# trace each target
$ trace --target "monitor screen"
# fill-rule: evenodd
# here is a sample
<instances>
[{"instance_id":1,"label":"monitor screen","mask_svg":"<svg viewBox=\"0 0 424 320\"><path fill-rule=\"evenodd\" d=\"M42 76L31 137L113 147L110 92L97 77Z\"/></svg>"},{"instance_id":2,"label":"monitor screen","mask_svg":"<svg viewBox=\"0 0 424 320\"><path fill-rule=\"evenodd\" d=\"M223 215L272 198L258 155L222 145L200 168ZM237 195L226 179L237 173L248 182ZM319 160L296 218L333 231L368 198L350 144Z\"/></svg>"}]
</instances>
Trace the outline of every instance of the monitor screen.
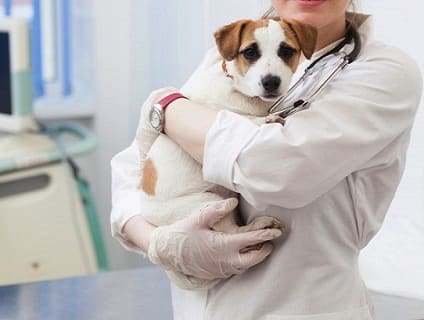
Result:
<instances>
[{"instance_id":1,"label":"monitor screen","mask_svg":"<svg viewBox=\"0 0 424 320\"><path fill-rule=\"evenodd\" d=\"M11 115L12 113L11 83L11 69L10 52L9 37L9 33L0 31L0 114L6 114Z\"/></svg>"}]
</instances>

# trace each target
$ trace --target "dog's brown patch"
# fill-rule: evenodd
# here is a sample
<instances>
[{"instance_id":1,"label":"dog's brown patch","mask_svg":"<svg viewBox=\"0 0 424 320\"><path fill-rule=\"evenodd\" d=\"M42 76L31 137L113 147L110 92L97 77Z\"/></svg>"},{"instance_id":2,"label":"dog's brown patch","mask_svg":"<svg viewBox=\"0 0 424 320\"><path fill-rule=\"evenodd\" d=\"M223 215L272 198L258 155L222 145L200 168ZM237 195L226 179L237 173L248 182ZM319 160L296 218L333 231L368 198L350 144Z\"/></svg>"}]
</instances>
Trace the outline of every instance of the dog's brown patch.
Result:
<instances>
[{"instance_id":1,"label":"dog's brown patch","mask_svg":"<svg viewBox=\"0 0 424 320\"><path fill-rule=\"evenodd\" d=\"M286 62L294 74L299 64L300 56L300 54L297 54L295 55L287 61Z\"/></svg>"},{"instance_id":2,"label":"dog's brown patch","mask_svg":"<svg viewBox=\"0 0 424 320\"><path fill-rule=\"evenodd\" d=\"M153 196L155 195L155 191L157 182L157 172L153 162L151 159L147 159L144 166L143 171L141 183L141 189L147 194Z\"/></svg>"},{"instance_id":3,"label":"dog's brown patch","mask_svg":"<svg viewBox=\"0 0 424 320\"><path fill-rule=\"evenodd\" d=\"M214 33L215 40L219 51L221 55L226 61L230 61L234 59L237 55L240 47L242 34L245 27L251 20L241 20L224 26Z\"/></svg>"},{"instance_id":4,"label":"dog's brown patch","mask_svg":"<svg viewBox=\"0 0 424 320\"><path fill-rule=\"evenodd\" d=\"M317 30L313 26L306 24L300 22L295 20L285 20L281 21L282 28L283 28L286 35L287 40L290 41L290 45L296 45L296 48L299 48L307 59L311 58L311 57L314 52L316 44L317 36Z\"/></svg>"},{"instance_id":5,"label":"dog's brown patch","mask_svg":"<svg viewBox=\"0 0 424 320\"><path fill-rule=\"evenodd\" d=\"M254 35L255 30L264 27L268 26L268 20L264 19L255 21L251 21L246 24L241 35L240 46L238 52L242 51L251 45L256 42ZM235 64L237 68L240 75L244 76L247 72L251 64L251 63L240 55L235 58Z\"/></svg>"},{"instance_id":6,"label":"dog's brown patch","mask_svg":"<svg viewBox=\"0 0 424 320\"><path fill-rule=\"evenodd\" d=\"M301 48L296 35L289 26L285 22L281 21L279 21L281 26L284 31L285 37L284 42L289 46L297 51L297 53L290 58L286 60L285 61L292 71L293 72L295 72L299 63L300 58L301 54Z\"/></svg>"},{"instance_id":7,"label":"dog's brown patch","mask_svg":"<svg viewBox=\"0 0 424 320\"><path fill-rule=\"evenodd\" d=\"M255 29L266 26L268 22L267 18L255 21L251 20L241 20L225 26L219 29L214 35L218 49L222 57L227 61L236 60L236 65L240 74L243 75L247 72L250 63L245 59L241 57L238 53L256 41L254 38L254 33Z\"/></svg>"}]
</instances>

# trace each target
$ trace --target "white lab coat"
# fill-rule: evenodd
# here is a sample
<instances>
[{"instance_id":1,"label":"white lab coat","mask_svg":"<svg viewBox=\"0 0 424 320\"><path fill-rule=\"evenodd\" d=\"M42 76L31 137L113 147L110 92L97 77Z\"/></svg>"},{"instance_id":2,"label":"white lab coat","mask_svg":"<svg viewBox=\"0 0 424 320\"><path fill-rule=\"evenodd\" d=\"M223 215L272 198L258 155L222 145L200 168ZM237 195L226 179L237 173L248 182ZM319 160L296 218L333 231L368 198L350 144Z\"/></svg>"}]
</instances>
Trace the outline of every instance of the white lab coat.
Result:
<instances>
[{"instance_id":1,"label":"white lab coat","mask_svg":"<svg viewBox=\"0 0 424 320\"><path fill-rule=\"evenodd\" d=\"M242 274L226 280L206 292L190 292L173 287L174 319L311 320L372 320L372 308L358 269L358 254L379 229L399 183L404 167L410 132L421 94L421 76L417 65L402 52L372 39L370 28L370 18L360 28L363 44L361 53L357 60L339 75L313 103L310 109L293 115L287 119L284 127L278 124L269 124L258 127L245 118L228 111L221 111L207 135L203 166L204 180L222 185L241 194L241 212L246 223L261 215L274 216L282 221L290 230L285 238L274 241L275 249L267 260ZM129 250L135 249L120 231L126 221L143 210L136 187L139 166L135 144L112 159L113 188L112 233ZM307 60L298 68L296 78L308 64Z\"/></svg>"}]
</instances>

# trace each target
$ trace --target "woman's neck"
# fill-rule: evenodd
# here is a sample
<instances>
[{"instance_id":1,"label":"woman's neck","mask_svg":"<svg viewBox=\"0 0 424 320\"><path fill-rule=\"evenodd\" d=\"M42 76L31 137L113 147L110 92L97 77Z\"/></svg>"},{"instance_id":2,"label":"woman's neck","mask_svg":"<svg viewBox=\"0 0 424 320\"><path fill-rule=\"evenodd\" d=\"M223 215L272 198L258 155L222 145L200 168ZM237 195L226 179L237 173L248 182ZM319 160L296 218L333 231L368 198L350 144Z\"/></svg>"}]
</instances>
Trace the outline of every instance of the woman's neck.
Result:
<instances>
[{"instance_id":1,"label":"woman's neck","mask_svg":"<svg viewBox=\"0 0 424 320\"><path fill-rule=\"evenodd\" d=\"M346 30L346 22L344 16L343 18L334 23L330 24L318 29L318 36L315 51L321 50L322 49L334 42L344 37Z\"/></svg>"}]
</instances>

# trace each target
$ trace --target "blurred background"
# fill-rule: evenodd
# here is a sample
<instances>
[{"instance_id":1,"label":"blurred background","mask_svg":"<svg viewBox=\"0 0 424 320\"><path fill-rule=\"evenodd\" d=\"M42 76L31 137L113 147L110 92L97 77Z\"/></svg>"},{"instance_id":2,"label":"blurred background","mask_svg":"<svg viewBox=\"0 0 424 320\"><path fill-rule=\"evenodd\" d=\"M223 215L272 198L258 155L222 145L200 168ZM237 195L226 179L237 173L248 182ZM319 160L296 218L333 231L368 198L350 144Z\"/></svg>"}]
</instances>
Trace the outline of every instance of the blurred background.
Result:
<instances>
[{"instance_id":1,"label":"blurred background","mask_svg":"<svg viewBox=\"0 0 424 320\"><path fill-rule=\"evenodd\" d=\"M137 0L18 0L12 1L2 0L0 7L0 19L6 15L25 19L30 26L31 40L30 52L33 75L31 83L34 97L33 111L36 119L48 127L71 121L86 130L78 138L94 138L96 146L75 154L74 159L90 185L96 214L95 222L77 228L80 239L76 247L91 254L92 267L84 269L86 273L139 267L148 264L147 260L126 251L110 236L109 215L111 207L110 192L110 158L129 145L134 137L141 104L152 90L165 86L180 87L192 72L208 48L214 45L212 33L222 25L239 18L257 18L269 8L270 0L186 0L182 1L164 0L159 1ZM370 286L389 280L393 285L389 290L401 292L405 286L415 286L418 279L424 285L424 254L424 166L424 116L422 107L418 114L409 152L406 172L382 230L364 252L361 267ZM424 10L424 2L419 0L399 1L392 0L380 1L363 0L356 3L356 11L369 13L374 16L376 37L401 48L417 60L419 67L424 70L424 47L420 33L424 26L421 15ZM4 241L24 241L11 232L4 203L13 208L12 198L11 185L0 181L3 195L0 190L0 230L4 235ZM48 253L35 255L28 263L32 277L53 278L61 275L42 271L44 260L48 261ZM31 250L31 245L27 244L9 249L9 254L19 255L20 249ZM0 265L12 260L1 247L4 243L0 243ZM0 178L15 172L17 168L0 173ZM47 226L44 233L49 233Z\"/></svg>"}]
</instances>

